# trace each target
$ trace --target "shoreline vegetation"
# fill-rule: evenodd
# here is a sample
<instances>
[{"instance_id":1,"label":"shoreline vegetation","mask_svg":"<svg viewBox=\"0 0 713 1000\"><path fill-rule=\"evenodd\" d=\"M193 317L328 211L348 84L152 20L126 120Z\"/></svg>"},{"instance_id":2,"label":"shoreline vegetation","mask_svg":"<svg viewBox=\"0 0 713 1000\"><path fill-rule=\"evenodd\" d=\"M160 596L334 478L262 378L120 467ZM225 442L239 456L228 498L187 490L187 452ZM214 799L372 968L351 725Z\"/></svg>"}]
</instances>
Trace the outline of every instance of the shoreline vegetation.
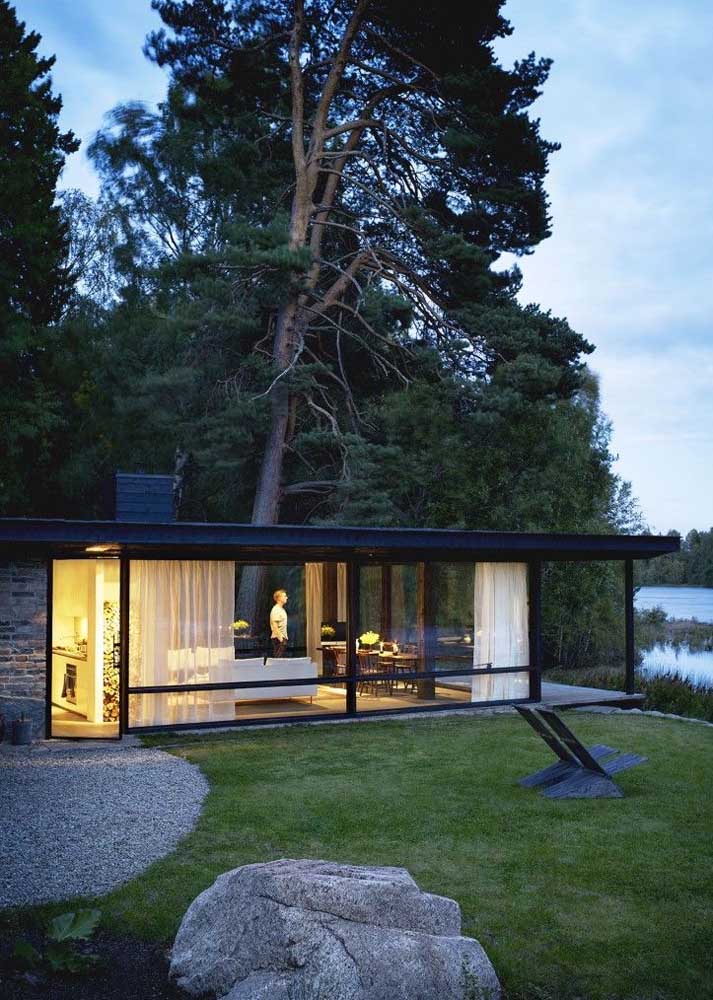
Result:
<instances>
[{"instance_id":1,"label":"shoreline vegetation","mask_svg":"<svg viewBox=\"0 0 713 1000\"><path fill-rule=\"evenodd\" d=\"M636 690L645 695L644 710L658 711L713 722L713 680L690 679L668 669L656 674L641 669L642 651L652 649L658 644L670 644L676 647L685 646L692 652L713 652L713 623L701 623L696 618L684 619L669 618L661 607L648 610L636 610L635 617L638 664L635 677ZM545 679L554 682L624 691L624 670L622 664L608 664L595 667L568 669L554 667L545 670Z\"/></svg>"},{"instance_id":2,"label":"shoreline vegetation","mask_svg":"<svg viewBox=\"0 0 713 1000\"><path fill-rule=\"evenodd\" d=\"M657 644L687 645L691 652L706 652L713 651L713 623L701 622L694 617L684 619L669 617L661 607L635 611L635 628L639 657L642 650L649 651Z\"/></svg>"},{"instance_id":3,"label":"shoreline vegetation","mask_svg":"<svg viewBox=\"0 0 713 1000\"><path fill-rule=\"evenodd\" d=\"M676 530L671 530L667 533L681 538L680 552L657 557L643 562L636 567L636 578L637 586L696 586L713 588L713 527L706 531L690 530L684 538Z\"/></svg>"}]
</instances>

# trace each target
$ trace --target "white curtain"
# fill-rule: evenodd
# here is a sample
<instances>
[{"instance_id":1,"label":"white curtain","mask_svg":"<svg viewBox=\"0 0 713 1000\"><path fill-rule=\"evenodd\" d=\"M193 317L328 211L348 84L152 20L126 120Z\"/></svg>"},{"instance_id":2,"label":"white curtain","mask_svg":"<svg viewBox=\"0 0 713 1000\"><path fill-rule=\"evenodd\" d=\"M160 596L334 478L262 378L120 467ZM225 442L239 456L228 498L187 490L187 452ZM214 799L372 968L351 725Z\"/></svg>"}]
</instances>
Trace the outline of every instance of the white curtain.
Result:
<instances>
[{"instance_id":1,"label":"white curtain","mask_svg":"<svg viewBox=\"0 0 713 1000\"><path fill-rule=\"evenodd\" d=\"M318 666L320 674L322 661L321 652L317 647L321 646L321 633L323 598L323 563L305 563L306 624L306 649L308 657Z\"/></svg>"},{"instance_id":2,"label":"white curtain","mask_svg":"<svg viewBox=\"0 0 713 1000\"><path fill-rule=\"evenodd\" d=\"M347 567L346 563L337 563L337 620L341 622L345 622L347 617Z\"/></svg>"},{"instance_id":3,"label":"white curtain","mask_svg":"<svg viewBox=\"0 0 713 1000\"><path fill-rule=\"evenodd\" d=\"M132 560L130 567L130 631L129 652L131 685L136 686L209 683L227 679L220 673L219 662L234 659L233 630L235 591L235 565L233 561L191 560ZM132 725L168 724L185 721L199 721L210 718L211 692L132 695L131 716Z\"/></svg>"},{"instance_id":4,"label":"white curtain","mask_svg":"<svg viewBox=\"0 0 713 1000\"><path fill-rule=\"evenodd\" d=\"M474 668L489 663L495 668L525 666L529 665L528 602L528 582L527 563L477 563L475 569L474 604ZM529 697L529 672L472 676L472 701L494 701Z\"/></svg>"}]
</instances>

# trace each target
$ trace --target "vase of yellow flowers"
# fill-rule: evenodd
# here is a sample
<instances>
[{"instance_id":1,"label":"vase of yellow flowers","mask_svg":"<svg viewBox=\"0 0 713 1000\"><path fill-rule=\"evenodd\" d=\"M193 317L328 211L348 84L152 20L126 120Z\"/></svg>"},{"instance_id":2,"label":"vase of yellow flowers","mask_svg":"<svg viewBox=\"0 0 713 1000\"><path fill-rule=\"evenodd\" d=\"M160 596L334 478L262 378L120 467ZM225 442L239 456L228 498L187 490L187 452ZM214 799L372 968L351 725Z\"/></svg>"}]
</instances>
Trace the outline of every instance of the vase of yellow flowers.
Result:
<instances>
[{"instance_id":1,"label":"vase of yellow flowers","mask_svg":"<svg viewBox=\"0 0 713 1000\"><path fill-rule=\"evenodd\" d=\"M254 642L254 638L251 634L251 627L249 622L243 619L238 619L233 622L234 644L236 653L243 651L243 653L251 650Z\"/></svg>"},{"instance_id":2,"label":"vase of yellow flowers","mask_svg":"<svg viewBox=\"0 0 713 1000\"><path fill-rule=\"evenodd\" d=\"M377 647L380 639L380 635L372 631L367 631L360 636L359 637L359 648L365 650L372 650Z\"/></svg>"}]
</instances>

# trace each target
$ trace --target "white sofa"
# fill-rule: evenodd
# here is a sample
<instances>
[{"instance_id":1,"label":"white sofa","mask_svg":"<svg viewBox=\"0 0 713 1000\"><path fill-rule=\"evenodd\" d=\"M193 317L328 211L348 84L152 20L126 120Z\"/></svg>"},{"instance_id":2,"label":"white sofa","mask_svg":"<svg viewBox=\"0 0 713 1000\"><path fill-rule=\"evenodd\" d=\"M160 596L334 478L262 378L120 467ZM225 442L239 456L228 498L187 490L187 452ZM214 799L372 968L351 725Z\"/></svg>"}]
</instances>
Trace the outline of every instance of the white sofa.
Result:
<instances>
[{"instance_id":1,"label":"white sofa","mask_svg":"<svg viewBox=\"0 0 713 1000\"><path fill-rule=\"evenodd\" d=\"M306 678L306 683L296 685L231 689L212 692L212 718L234 718L234 703L261 700L282 700L290 698L311 698L317 696L317 665L308 657L270 659L263 665L262 658L239 660L220 660L212 680L220 682L236 681L241 682Z\"/></svg>"}]
</instances>

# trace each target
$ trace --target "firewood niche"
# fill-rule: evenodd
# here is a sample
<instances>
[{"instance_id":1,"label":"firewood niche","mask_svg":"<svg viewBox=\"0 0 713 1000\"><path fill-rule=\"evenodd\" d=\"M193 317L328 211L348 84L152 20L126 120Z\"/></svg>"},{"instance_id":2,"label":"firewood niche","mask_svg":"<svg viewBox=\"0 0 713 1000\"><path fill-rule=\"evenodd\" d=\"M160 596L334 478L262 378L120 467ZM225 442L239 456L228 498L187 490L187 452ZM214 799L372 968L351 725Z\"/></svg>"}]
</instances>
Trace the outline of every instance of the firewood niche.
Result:
<instances>
[{"instance_id":1,"label":"firewood niche","mask_svg":"<svg viewBox=\"0 0 713 1000\"><path fill-rule=\"evenodd\" d=\"M103 601L103 722L117 722L119 718L119 620L119 603L114 601Z\"/></svg>"}]
</instances>

